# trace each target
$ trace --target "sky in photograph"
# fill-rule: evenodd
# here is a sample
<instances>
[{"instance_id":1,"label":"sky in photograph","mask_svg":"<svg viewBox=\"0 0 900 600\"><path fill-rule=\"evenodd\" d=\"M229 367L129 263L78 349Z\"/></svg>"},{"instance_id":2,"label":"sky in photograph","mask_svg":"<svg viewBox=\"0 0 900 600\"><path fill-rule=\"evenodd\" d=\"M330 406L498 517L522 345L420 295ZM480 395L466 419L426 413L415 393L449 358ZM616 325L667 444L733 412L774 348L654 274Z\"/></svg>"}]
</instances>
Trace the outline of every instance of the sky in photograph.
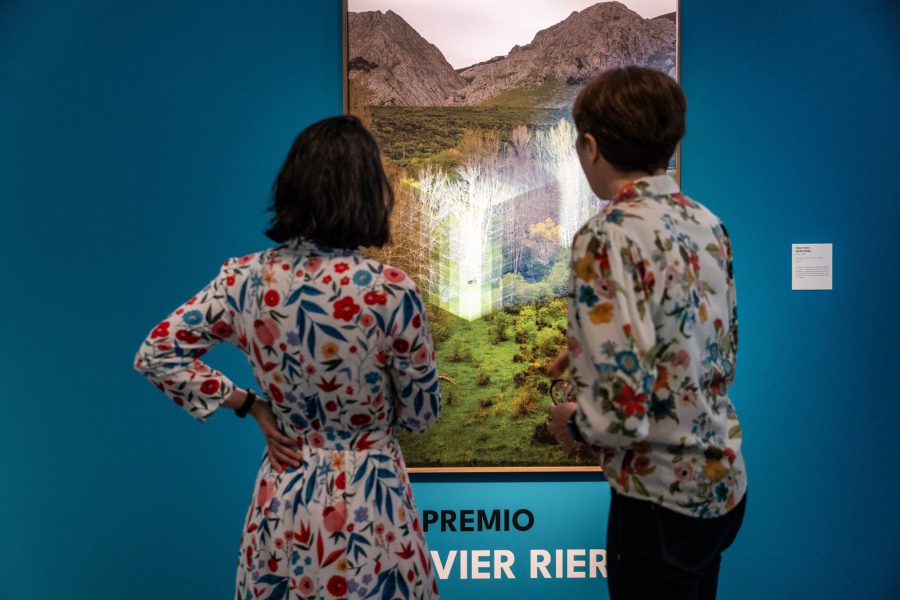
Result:
<instances>
[{"instance_id":1,"label":"sky in photograph","mask_svg":"<svg viewBox=\"0 0 900 600\"><path fill-rule=\"evenodd\" d=\"M352 12L391 10L399 15L427 40L437 46L454 68L461 68L501 55L506 55L513 46L529 44L537 32L563 20L574 11L580 11L596 3L596 0L357 0L348 0L348 9ZM622 3L645 18L651 18L675 11L676 0L626 0Z\"/></svg>"}]
</instances>

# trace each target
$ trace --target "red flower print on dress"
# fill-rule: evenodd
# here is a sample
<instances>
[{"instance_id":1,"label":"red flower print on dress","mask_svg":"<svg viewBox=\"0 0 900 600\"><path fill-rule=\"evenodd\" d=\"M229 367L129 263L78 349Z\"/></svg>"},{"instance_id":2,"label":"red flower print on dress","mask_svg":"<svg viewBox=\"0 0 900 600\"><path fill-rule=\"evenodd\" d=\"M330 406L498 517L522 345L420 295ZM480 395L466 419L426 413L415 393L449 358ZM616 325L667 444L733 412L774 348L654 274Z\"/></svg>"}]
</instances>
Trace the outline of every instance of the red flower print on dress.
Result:
<instances>
[{"instance_id":1,"label":"red flower print on dress","mask_svg":"<svg viewBox=\"0 0 900 600\"><path fill-rule=\"evenodd\" d=\"M152 331L151 335L151 339L157 339L155 338L165 337L169 335L168 329L169 327L169 321L163 321Z\"/></svg>"},{"instance_id":2,"label":"red flower print on dress","mask_svg":"<svg viewBox=\"0 0 900 600\"><path fill-rule=\"evenodd\" d=\"M342 597L346 595L347 591L347 583L345 577L338 575L334 575L329 580L327 586L329 593L336 597Z\"/></svg>"},{"instance_id":3,"label":"red flower print on dress","mask_svg":"<svg viewBox=\"0 0 900 600\"><path fill-rule=\"evenodd\" d=\"M274 483L268 479L262 479L260 482L257 494L257 507L265 509L272 498L274 493Z\"/></svg>"},{"instance_id":4,"label":"red flower print on dress","mask_svg":"<svg viewBox=\"0 0 900 600\"><path fill-rule=\"evenodd\" d=\"M346 472L341 472L335 479L335 487L341 490L345 489L346 485ZM352 531L352 524L348 527L348 531Z\"/></svg>"},{"instance_id":5,"label":"red flower print on dress","mask_svg":"<svg viewBox=\"0 0 900 600\"><path fill-rule=\"evenodd\" d=\"M278 305L280 298L279 293L275 290L269 290L264 296L264 301L266 305L270 307L274 307Z\"/></svg>"},{"instance_id":6,"label":"red flower print on dress","mask_svg":"<svg viewBox=\"0 0 900 600\"><path fill-rule=\"evenodd\" d=\"M342 277L339 283L342 286L348 285L350 280L349 277Z\"/></svg>"},{"instance_id":7,"label":"red flower print on dress","mask_svg":"<svg viewBox=\"0 0 900 600\"><path fill-rule=\"evenodd\" d=\"M349 269L349 265L348 264L344 262L340 262L335 265L335 271L338 273L343 273Z\"/></svg>"},{"instance_id":8,"label":"red flower print on dress","mask_svg":"<svg viewBox=\"0 0 900 600\"><path fill-rule=\"evenodd\" d=\"M324 392L332 392L337 390L341 388L342 384L337 382L337 376L335 376L330 379L321 378L320 382L315 385Z\"/></svg>"},{"instance_id":9,"label":"red flower print on dress","mask_svg":"<svg viewBox=\"0 0 900 600\"><path fill-rule=\"evenodd\" d=\"M305 545L309 543L311 536L311 527L307 524L301 522L299 529L294 535L295 539L300 546Z\"/></svg>"},{"instance_id":10,"label":"red flower print on dress","mask_svg":"<svg viewBox=\"0 0 900 600\"><path fill-rule=\"evenodd\" d=\"M316 272L320 267L323 261L319 258L310 258L307 262L306 267L308 271Z\"/></svg>"},{"instance_id":11,"label":"red flower print on dress","mask_svg":"<svg viewBox=\"0 0 900 600\"><path fill-rule=\"evenodd\" d=\"M413 326L413 327L418 328L421 326L421 319L420 315L416 314L413 318L411 322Z\"/></svg>"},{"instance_id":12,"label":"red flower print on dress","mask_svg":"<svg viewBox=\"0 0 900 600\"><path fill-rule=\"evenodd\" d=\"M373 305L378 303L378 293L371 291L365 293L363 298L366 305Z\"/></svg>"},{"instance_id":13,"label":"red flower print on dress","mask_svg":"<svg viewBox=\"0 0 900 600\"><path fill-rule=\"evenodd\" d=\"M197 342L199 338L195 336L188 331L179 329L175 335L176 339L184 342L190 344Z\"/></svg>"},{"instance_id":14,"label":"red flower print on dress","mask_svg":"<svg viewBox=\"0 0 900 600\"><path fill-rule=\"evenodd\" d=\"M256 319L253 324L256 335L262 344L266 346L273 346L275 341L280 335L279 324L270 318Z\"/></svg>"},{"instance_id":15,"label":"red flower print on dress","mask_svg":"<svg viewBox=\"0 0 900 600\"><path fill-rule=\"evenodd\" d=\"M270 396L275 403L280 404L284 402L284 396L281 390L274 384L270 384L268 388Z\"/></svg>"},{"instance_id":16,"label":"red flower print on dress","mask_svg":"<svg viewBox=\"0 0 900 600\"><path fill-rule=\"evenodd\" d=\"M393 283L398 283L402 281L406 278L406 274L402 271L395 268L389 267L383 270L384 278Z\"/></svg>"},{"instance_id":17,"label":"red flower print on dress","mask_svg":"<svg viewBox=\"0 0 900 600\"><path fill-rule=\"evenodd\" d=\"M370 314L366 313L360 317L359 323L362 327L367 329L374 325L375 321L374 317Z\"/></svg>"},{"instance_id":18,"label":"red flower print on dress","mask_svg":"<svg viewBox=\"0 0 900 600\"><path fill-rule=\"evenodd\" d=\"M299 588L301 595L306 596L310 596L315 590L313 579L308 575L303 575L300 580L299 584Z\"/></svg>"},{"instance_id":19,"label":"red flower print on dress","mask_svg":"<svg viewBox=\"0 0 900 600\"><path fill-rule=\"evenodd\" d=\"M322 281L326 284L331 283L332 279L333 278L329 275L328 275L324 277Z\"/></svg>"},{"instance_id":20,"label":"red flower print on dress","mask_svg":"<svg viewBox=\"0 0 900 600\"><path fill-rule=\"evenodd\" d=\"M395 351L399 353L404 353L408 351L410 346L409 342L401 338L394 341L392 345Z\"/></svg>"},{"instance_id":21,"label":"red flower print on dress","mask_svg":"<svg viewBox=\"0 0 900 600\"><path fill-rule=\"evenodd\" d=\"M207 395L211 395L218 391L220 387L220 383L218 379L208 379L202 383L200 388L201 392Z\"/></svg>"},{"instance_id":22,"label":"red flower print on dress","mask_svg":"<svg viewBox=\"0 0 900 600\"><path fill-rule=\"evenodd\" d=\"M234 275L230 275L226 277L226 282L228 286L233 286L236 280L236 279Z\"/></svg>"},{"instance_id":23,"label":"red flower print on dress","mask_svg":"<svg viewBox=\"0 0 900 600\"><path fill-rule=\"evenodd\" d=\"M220 320L215 322L211 327L211 333L216 337L222 339L227 339L231 337L233 333L233 328L227 323Z\"/></svg>"},{"instance_id":24,"label":"red flower print on dress","mask_svg":"<svg viewBox=\"0 0 900 600\"><path fill-rule=\"evenodd\" d=\"M350 419L351 424L357 427L362 427L369 424L371 421L371 417L366 414L353 414Z\"/></svg>"},{"instance_id":25,"label":"red flower print on dress","mask_svg":"<svg viewBox=\"0 0 900 600\"><path fill-rule=\"evenodd\" d=\"M325 507L322 514L324 527L330 533L336 533L342 530L346 521L347 515L347 504L343 501L339 501L333 505Z\"/></svg>"},{"instance_id":26,"label":"red flower print on dress","mask_svg":"<svg viewBox=\"0 0 900 600\"><path fill-rule=\"evenodd\" d=\"M635 390L626 384L623 384L622 389L619 395L615 397L614 401L623 407L626 417L629 417L633 415L644 416L647 399L647 395L642 393L636 396Z\"/></svg>"},{"instance_id":27,"label":"red flower print on dress","mask_svg":"<svg viewBox=\"0 0 900 600\"><path fill-rule=\"evenodd\" d=\"M430 356L427 346L423 345L413 354L412 361L416 366L426 363Z\"/></svg>"},{"instance_id":28,"label":"red flower print on dress","mask_svg":"<svg viewBox=\"0 0 900 600\"><path fill-rule=\"evenodd\" d=\"M355 303L352 297L347 296L334 303L333 307L334 309L333 315L335 318L344 320L349 322L361 309L360 305Z\"/></svg>"},{"instance_id":29,"label":"red flower print on dress","mask_svg":"<svg viewBox=\"0 0 900 600\"><path fill-rule=\"evenodd\" d=\"M398 557L403 558L401 559L407 560L413 556L414 552L412 549L412 541L408 544L401 544L401 551L396 553Z\"/></svg>"}]
</instances>

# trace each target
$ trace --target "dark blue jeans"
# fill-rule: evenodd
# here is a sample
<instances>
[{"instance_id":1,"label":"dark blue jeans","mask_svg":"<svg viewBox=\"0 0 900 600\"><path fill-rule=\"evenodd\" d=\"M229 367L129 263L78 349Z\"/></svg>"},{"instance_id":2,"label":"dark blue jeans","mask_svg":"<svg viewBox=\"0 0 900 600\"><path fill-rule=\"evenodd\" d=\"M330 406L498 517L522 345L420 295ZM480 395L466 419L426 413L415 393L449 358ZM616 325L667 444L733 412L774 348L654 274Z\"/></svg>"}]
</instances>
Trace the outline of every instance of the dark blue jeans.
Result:
<instances>
[{"instance_id":1,"label":"dark blue jeans","mask_svg":"<svg viewBox=\"0 0 900 600\"><path fill-rule=\"evenodd\" d=\"M746 497L726 515L711 519L693 518L659 506L650 501L637 500L612 491L607 538L607 565L608 583L611 600L715 600L722 552L732 544L742 523L745 511Z\"/></svg>"}]
</instances>

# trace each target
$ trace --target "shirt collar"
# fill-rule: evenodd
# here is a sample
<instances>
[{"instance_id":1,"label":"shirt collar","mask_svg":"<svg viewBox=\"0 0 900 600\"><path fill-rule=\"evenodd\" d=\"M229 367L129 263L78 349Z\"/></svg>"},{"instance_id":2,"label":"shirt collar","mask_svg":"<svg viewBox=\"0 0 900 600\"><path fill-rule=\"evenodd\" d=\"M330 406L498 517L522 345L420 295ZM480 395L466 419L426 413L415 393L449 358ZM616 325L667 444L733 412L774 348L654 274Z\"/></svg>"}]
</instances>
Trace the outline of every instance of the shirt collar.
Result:
<instances>
[{"instance_id":1,"label":"shirt collar","mask_svg":"<svg viewBox=\"0 0 900 600\"><path fill-rule=\"evenodd\" d=\"M651 197L669 195L673 195L680 192L680 188L673 178L667 174L646 176L637 179L629 183L620 190L611 200L611 204L617 204L623 202L638 200L644 197Z\"/></svg>"}]
</instances>

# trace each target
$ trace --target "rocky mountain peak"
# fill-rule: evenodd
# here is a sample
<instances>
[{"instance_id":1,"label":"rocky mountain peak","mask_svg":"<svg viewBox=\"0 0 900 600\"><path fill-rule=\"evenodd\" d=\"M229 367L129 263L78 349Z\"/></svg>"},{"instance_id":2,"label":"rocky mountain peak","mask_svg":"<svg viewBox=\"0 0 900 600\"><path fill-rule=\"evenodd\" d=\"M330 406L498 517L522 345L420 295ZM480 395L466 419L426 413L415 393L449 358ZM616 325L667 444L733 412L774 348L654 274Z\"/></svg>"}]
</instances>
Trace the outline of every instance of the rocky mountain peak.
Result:
<instances>
[{"instance_id":1,"label":"rocky mountain peak","mask_svg":"<svg viewBox=\"0 0 900 600\"><path fill-rule=\"evenodd\" d=\"M452 101L456 92L466 84L448 62L438 48L423 38L398 14L390 10L353 13L348 14L349 44L350 52L348 66L350 79L360 83L368 90L370 104L409 106L440 106Z\"/></svg>"},{"instance_id":2,"label":"rocky mountain peak","mask_svg":"<svg viewBox=\"0 0 900 600\"><path fill-rule=\"evenodd\" d=\"M582 10L573 12L562 21L537 32L530 44L514 46L507 54L455 71L437 47L425 40L400 16L390 10L349 14L350 55L348 76L368 89L370 104L407 106L478 105L488 102L509 105L523 104L533 106L560 107L569 105L582 84L606 69L631 64L651 66L674 76L676 67L674 14L645 19L619 2L600 2Z\"/></svg>"},{"instance_id":3,"label":"rocky mountain peak","mask_svg":"<svg viewBox=\"0 0 900 600\"><path fill-rule=\"evenodd\" d=\"M538 32L530 44L515 46L504 59L474 66L459 72L468 83L463 93L465 104L477 104L496 97L511 88L529 90L544 88L545 101L551 106L562 106L568 104L580 85L606 69L631 64L642 64L657 68L675 76L675 23L667 19L645 19L619 2L602 2L571 14L564 20Z\"/></svg>"}]
</instances>

